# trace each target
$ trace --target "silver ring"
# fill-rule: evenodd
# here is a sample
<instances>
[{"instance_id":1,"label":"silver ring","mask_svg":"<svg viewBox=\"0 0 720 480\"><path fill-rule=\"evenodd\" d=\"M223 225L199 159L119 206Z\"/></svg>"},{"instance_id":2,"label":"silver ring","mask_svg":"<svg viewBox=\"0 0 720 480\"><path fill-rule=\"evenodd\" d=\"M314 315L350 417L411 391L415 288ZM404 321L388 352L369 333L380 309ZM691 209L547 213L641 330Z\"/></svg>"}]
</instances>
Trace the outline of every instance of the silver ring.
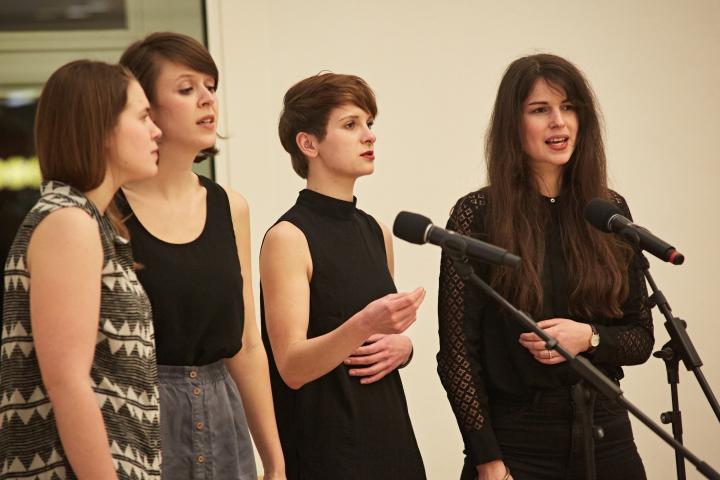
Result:
<instances>
[{"instance_id":1,"label":"silver ring","mask_svg":"<svg viewBox=\"0 0 720 480\"><path fill-rule=\"evenodd\" d=\"M553 357L553 353L552 351L548 349L547 352L548 356L547 354L547 359L552 359Z\"/></svg>"}]
</instances>

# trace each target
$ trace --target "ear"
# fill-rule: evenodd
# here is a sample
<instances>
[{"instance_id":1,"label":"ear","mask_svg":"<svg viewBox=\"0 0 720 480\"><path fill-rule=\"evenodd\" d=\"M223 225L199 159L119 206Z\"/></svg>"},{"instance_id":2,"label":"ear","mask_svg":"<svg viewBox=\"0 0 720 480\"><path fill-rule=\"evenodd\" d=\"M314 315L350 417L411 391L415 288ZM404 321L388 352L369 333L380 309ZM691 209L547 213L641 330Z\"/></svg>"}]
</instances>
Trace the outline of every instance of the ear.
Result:
<instances>
[{"instance_id":1,"label":"ear","mask_svg":"<svg viewBox=\"0 0 720 480\"><path fill-rule=\"evenodd\" d=\"M317 157L319 153L318 148L319 143L314 135L304 132L299 132L296 136L296 142L301 152L308 158L313 158Z\"/></svg>"}]
</instances>

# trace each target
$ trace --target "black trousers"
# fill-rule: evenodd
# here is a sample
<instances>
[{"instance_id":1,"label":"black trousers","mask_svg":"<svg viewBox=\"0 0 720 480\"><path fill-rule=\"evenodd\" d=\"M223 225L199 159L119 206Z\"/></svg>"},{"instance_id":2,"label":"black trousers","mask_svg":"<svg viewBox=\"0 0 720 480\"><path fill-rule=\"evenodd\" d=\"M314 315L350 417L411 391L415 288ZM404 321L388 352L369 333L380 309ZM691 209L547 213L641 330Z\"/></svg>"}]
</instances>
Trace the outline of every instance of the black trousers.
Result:
<instances>
[{"instance_id":1,"label":"black trousers","mask_svg":"<svg viewBox=\"0 0 720 480\"><path fill-rule=\"evenodd\" d=\"M491 406L492 426L503 455L503 460L510 469L514 480L586 480L586 464L582 420L579 414L579 408L572 394L572 386L545 391L540 391L529 397L522 398L494 397ZM593 413L593 424L603 429L604 437L593 442L596 480L646 480L645 470L635 445L627 410L616 402L608 400L599 395L590 402ZM476 476L476 467L466 460L460 480L474 480Z\"/></svg>"}]
</instances>

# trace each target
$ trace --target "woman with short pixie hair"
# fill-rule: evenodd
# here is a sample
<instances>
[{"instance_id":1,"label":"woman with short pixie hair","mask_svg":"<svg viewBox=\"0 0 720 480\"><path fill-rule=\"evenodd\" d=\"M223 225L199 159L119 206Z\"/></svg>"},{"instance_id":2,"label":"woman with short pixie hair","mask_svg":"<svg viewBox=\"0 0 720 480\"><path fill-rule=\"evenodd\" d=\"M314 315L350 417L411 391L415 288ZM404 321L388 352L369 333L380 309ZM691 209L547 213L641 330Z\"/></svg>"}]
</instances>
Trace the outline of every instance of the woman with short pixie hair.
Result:
<instances>
[{"instance_id":1,"label":"woman with short pixie hair","mask_svg":"<svg viewBox=\"0 0 720 480\"><path fill-rule=\"evenodd\" d=\"M358 178L373 173L375 135L371 130L377 111L374 93L359 76L325 73L302 80L287 91L279 124L280 141L291 156L293 169L308 182L295 204L266 234L260 258L264 342L271 355L271 374L276 413L289 479L394 479L414 480L426 477L410 420L398 369L409 362L413 345L403 333L415 320L417 310L426 295L422 288L398 294L394 284L391 234L371 216L357 208L354 187Z\"/></svg>"},{"instance_id":2,"label":"woman with short pixie hair","mask_svg":"<svg viewBox=\"0 0 720 480\"><path fill-rule=\"evenodd\" d=\"M161 132L149 117L149 104L142 89L130 72L120 66L84 60L63 65L48 80L39 99L35 128L38 156L43 179L40 198L25 218L9 252L5 270L5 303L0 354L0 477L4 480L36 478L87 479L160 479L160 443L156 361L150 303L136 277L126 230L113 209L113 196L123 183L147 178L157 173L158 142Z\"/></svg>"}]
</instances>

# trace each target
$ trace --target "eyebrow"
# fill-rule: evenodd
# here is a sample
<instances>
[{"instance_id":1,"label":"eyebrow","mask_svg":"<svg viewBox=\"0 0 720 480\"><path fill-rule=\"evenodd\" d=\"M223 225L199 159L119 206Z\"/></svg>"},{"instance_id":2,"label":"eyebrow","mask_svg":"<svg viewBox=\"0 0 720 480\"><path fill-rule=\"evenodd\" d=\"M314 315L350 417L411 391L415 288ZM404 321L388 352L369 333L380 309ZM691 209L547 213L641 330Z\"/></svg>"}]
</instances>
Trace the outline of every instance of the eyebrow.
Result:
<instances>
[{"instance_id":1,"label":"eyebrow","mask_svg":"<svg viewBox=\"0 0 720 480\"><path fill-rule=\"evenodd\" d=\"M535 101L527 104L528 106L535 105L547 105L550 103L546 101ZM573 103L568 99L567 98L560 102L561 103Z\"/></svg>"},{"instance_id":2,"label":"eyebrow","mask_svg":"<svg viewBox=\"0 0 720 480\"><path fill-rule=\"evenodd\" d=\"M190 73L183 73L179 75L178 75L175 80L177 81L187 79L192 79L198 74ZM201 78L206 79L210 79L214 82L215 80L212 75L203 73L202 72L198 72Z\"/></svg>"},{"instance_id":3,"label":"eyebrow","mask_svg":"<svg viewBox=\"0 0 720 480\"><path fill-rule=\"evenodd\" d=\"M342 117L337 120L339 121L343 121L351 119L355 120L359 120L361 116L353 114L351 114ZM374 121L374 117L372 115L368 115L368 121Z\"/></svg>"}]
</instances>

